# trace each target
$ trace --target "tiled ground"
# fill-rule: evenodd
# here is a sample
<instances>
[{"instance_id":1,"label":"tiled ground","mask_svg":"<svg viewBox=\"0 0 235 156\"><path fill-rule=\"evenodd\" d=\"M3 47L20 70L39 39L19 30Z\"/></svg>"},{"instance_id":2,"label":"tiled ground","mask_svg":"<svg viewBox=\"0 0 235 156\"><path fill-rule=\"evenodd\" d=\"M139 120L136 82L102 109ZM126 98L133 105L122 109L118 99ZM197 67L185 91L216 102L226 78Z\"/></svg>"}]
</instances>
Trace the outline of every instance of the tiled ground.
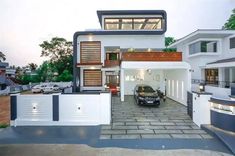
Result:
<instances>
[{"instance_id":1,"label":"tiled ground","mask_svg":"<svg viewBox=\"0 0 235 156\"><path fill-rule=\"evenodd\" d=\"M111 125L102 125L100 139L130 139L153 138L187 138L208 139L213 138L208 134L202 130L196 125L195 125L187 114L187 108L184 106L174 101L169 99L164 103L161 104L159 108L154 107L138 106L135 102L133 96L125 96L125 102L121 102L119 97L112 97L112 121Z\"/></svg>"}]
</instances>

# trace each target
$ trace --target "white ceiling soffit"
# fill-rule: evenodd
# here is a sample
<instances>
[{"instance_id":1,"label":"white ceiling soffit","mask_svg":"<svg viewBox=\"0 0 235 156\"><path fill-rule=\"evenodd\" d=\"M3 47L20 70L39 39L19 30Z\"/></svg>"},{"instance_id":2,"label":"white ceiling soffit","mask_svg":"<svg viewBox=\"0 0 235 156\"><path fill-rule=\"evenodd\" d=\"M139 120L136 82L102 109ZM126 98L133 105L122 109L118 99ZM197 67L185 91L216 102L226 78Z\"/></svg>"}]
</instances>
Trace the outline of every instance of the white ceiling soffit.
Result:
<instances>
[{"instance_id":1,"label":"white ceiling soffit","mask_svg":"<svg viewBox=\"0 0 235 156\"><path fill-rule=\"evenodd\" d=\"M121 66L122 69L190 69L191 67L188 63L184 62L159 62L143 61L122 61Z\"/></svg>"}]
</instances>

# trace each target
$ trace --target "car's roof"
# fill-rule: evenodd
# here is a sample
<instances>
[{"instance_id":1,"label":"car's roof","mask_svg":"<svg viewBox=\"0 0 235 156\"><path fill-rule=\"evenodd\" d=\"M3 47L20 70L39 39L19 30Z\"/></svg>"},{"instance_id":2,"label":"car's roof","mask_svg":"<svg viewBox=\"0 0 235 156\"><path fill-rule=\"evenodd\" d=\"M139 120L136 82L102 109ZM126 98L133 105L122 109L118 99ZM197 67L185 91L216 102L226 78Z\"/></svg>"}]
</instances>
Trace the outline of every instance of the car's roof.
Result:
<instances>
[{"instance_id":1,"label":"car's roof","mask_svg":"<svg viewBox=\"0 0 235 156\"><path fill-rule=\"evenodd\" d=\"M137 84L136 87L147 87L145 86L152 87L150 85L142 84Z\"/></svg>"}]
</instances>

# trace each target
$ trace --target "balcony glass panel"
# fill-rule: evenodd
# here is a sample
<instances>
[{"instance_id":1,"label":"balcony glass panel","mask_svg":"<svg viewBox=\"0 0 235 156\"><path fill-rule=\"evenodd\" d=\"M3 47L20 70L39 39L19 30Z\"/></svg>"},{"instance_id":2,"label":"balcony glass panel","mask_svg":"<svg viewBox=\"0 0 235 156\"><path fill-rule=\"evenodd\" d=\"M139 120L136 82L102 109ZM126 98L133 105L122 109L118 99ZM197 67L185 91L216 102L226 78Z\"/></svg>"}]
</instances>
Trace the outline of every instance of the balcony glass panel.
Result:
<instances>
[{"instance_id":1,"label":"balcony glass panel","mask_svg":"<svg viewBox=\"0 0 235 156\"><path fill-rule=\"evenodd\" d=\"M149 18L149 17L144 18L140 18L136 17L138 18L117 18L113 19L106 18L105 21L105 30L139 30L143 29L148 30L155 30L159 29L159 30L163 29L162 26L162 20L165 20L160 17L153 17Z\"/></svg>"}]
</instances>

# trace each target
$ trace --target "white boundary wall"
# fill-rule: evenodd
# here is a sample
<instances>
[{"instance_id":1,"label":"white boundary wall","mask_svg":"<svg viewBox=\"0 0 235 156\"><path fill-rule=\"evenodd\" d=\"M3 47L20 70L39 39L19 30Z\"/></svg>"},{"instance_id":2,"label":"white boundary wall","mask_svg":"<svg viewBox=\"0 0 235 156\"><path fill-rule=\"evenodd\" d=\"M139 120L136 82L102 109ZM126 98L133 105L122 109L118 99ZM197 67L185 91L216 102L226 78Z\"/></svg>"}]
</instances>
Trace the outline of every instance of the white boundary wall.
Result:
<instances>
[{"instance_id":1,"label":"white boundary wall","mask_svg":"<svg viewBox=\"0 0 235 156\"><path fill-rule=\"evenodd\" d=\"M111 94L106 92L101 93L87 94L62 94L42 95L11 95L16 97L16 119L11 121L11 126L36 125L46 126L49 125L82 125L86 126L87 125L91 125L110 124L111 120ZM53 117L55 114L59 120L55 121ZM55 95L58 100L54 100Z\"/></svg>"}]
</instances>

